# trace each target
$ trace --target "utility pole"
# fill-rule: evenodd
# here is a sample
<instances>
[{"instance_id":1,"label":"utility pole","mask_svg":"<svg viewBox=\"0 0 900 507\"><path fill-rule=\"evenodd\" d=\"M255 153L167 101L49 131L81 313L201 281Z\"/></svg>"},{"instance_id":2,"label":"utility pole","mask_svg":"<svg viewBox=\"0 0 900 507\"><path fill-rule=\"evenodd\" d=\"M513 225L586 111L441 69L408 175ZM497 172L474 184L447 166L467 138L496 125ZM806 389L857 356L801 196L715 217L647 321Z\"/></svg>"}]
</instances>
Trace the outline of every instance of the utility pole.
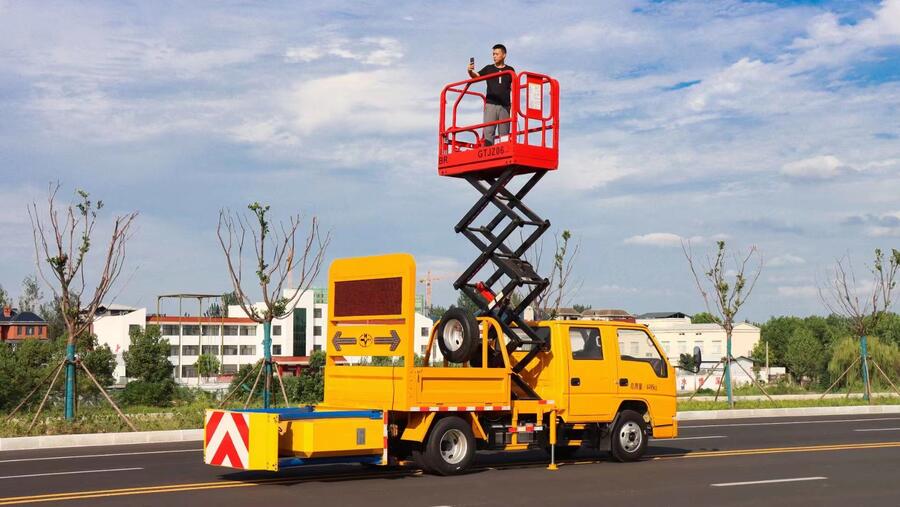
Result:
<instances>
[{"instance_id":1,"label":"utility pole","mask_svg":"<svg viewBox=\"0 0 900 507\"><path fill-rule=\"evenodd\" d=\"M770 380L770 376L769 357L769 346L768 341L765 342L766 346L766 382L767 384Z\"/></svg>"}]
</instances>

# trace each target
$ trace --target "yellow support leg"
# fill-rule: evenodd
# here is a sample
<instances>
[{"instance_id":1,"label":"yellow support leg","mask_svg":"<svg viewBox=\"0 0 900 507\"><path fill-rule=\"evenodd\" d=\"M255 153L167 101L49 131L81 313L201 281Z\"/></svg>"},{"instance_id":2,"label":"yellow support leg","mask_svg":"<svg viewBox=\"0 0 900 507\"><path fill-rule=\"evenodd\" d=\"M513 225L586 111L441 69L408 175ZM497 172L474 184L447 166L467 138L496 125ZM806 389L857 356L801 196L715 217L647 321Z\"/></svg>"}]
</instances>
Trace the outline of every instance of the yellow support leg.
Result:
<instances>
[{"instance_id":1,"label":"yellow support leg","mask_svg":"<svg viewBox=\"0 0 900 507\"><path fill-rule=\"evenodd\" d=\"M557 421L556 410L552 410L550 414L549 429L550 432L549 437L551 460L547 468L549 470L554 471L558 470L555 460L555 448L557 441Z\"/></svg>"}]
</instances>

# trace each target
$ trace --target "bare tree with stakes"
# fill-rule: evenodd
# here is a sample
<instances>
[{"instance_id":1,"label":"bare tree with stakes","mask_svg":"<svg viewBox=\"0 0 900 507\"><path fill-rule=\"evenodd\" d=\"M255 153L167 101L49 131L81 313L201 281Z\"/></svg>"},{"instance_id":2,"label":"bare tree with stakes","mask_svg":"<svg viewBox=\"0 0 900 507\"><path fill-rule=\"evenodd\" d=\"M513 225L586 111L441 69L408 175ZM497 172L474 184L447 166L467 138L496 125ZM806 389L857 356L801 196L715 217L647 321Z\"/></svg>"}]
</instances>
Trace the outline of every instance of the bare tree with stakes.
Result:
<instances>
[{"instance_id":1,"label":"bare tree with stakes","mask_svg":"<svg viewBox=\"0 0 900 507\"><path fill-rule=\"evenodd\" d=\"M763 265L762 255L755 246L751 246L744 257L732 256L729 263L725 242L720 240L717 244L715 256L706 255L700 273L689 241L682 241L682 248L699 291L702 296L708 312L719 317L726 334L726 356L720 359L700 385L705 383L721 364L725 364L724 377L729 408L734 408L732 377L732 364L737 364L770 401L772 399L764 388L732 355L732 338L736 314L749 298L761 273ZM733 284L727 279L732 270L734 271ZM753 272L746 272L749 266ZM749 264L756 258L753 266Z\"/></svg>"},{"instance_id":2,"label":"bare tree with stakes","mask_svg":"<svg viewBox=\"0 0 900 507\"><path fill-rule=\"evenodd\" d=\"M853 332L860 340L860 354L823 394L823 399L860 361L864 392L863 397L870 404L871 388L869 362L900 395L900 392L885 372L869 355L867 336L871 330L875 329L882 316L891 308L893 291L896 285L896 277L900 264L900 251L892 249L885 265L885 256L881 249L875 249L873 266L869 269L872 279L871 292L860 286L853 268L849 255L837 259L827 285L818 287L819 297L829 312L847 317Z\"/></svg>"},{"instance_id":3,"label":"bare tree with stakes","mask_svg":"<svg viewBox=\"0 0 900 507\"><path fill-rule=\"evenodd\" d=\"M76 354L76 338L89 330L96 313L121 273L124 265L126 244L129 239L137 212L133 212L114 218L111 235L99 271L99 279L89 292L84 267L92 246L92 238L97 221L98 211L103 208L103 201L91 201L87 192L80 190L76 191L77 201L61 209L56 202L60 183L49 185L47 215L40 211L34 201L27 209L32 226L38 274L59 302L66 333L66 356L13 411L7 418L12 417L45 382L53 377L28 430L33 427L63 369L65 370L65 418L70 421L75 418L75 401L76 367L82 369L132 431L136 429Z\"/></svg>"},{"instance_id":4,"label":"bare tree with stakes","mask_svg":"<svg viewBox=\"0 0 900 507\"><path fill-rule=\"evenodd\" d=\"M248 206L249 213L242 214L224 210L220 211L217 233L238 304L250 319L264 326L264 357L247 373L245 381L255 372L256 378L245 403L245 407L249 404L262 376L264 375L263 405L269 409L273 367L278 365L272 361L271 323L275 319L281 319L291 314L302 296L310 287L320 270L326 249L331 239L330 233L321 234L317 217L313 216L310 221L309 230L298 251L297 238L302 219L299 214L291 216L287 224L281 223L278 228L272 228L268 217L269 207L256 202ZM243 279L243 253L248 234L251 238L255 254L256 282L262 294L263 301L261 306L255 305L248 296ZM243 383L243 379L222 402L221 406L231 399ZM278 378L286 406L288 401L280 374ZM291 276L300 276L294 289L285 285L291 283Z\"/></svg>"},{"instance_id":5,"label":"bare tree with stakes","mask_svg":"<svg viewBox=\"0 0 900 507\"><path fill-rule=\"evenodd\" d=\"M572 274L580 249L580 242L576 242L573 247L568 242L573 238L570 230L563 230L558 237L554 238L556 247L553 253L553 264L548 286L544 291L534 298L532 306L535 310L535 319L539 320L556 318L562 305L570 301L581 287L583 280L572 280ZM542 239L522 256L534 267L535 272L539 272L544 255L544 243Z\"/></svg>"}]
</instances>

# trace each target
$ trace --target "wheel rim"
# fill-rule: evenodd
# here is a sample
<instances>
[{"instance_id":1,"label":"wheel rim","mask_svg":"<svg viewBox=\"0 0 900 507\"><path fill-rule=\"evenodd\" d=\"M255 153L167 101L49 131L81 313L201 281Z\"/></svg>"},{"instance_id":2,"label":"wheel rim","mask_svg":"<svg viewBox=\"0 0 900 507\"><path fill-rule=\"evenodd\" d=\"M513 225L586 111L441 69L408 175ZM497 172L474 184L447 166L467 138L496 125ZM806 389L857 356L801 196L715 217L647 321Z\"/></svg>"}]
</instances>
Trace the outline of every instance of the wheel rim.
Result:
<instances>
[{"instance_id":1,"label":"wheel rim","mask_svg":"<svg viewBox=\"0 0 900 507\"><path fill-rule=\"evenodd\" d=\"M450 320L444 325L442 333L442 341L449 351L454 352L460 349L464 340L464 333L462 323L457 320Z\"/></svg>"},{"instance_id":2,"label":"wheel rim","mask_svg":"<svg viewBox=\"0 0 900 507\"><path fill-rule=\"evenodd\" d=\"M619 431L619 441L622 449L629 453L635 452L642 444L643 435L640 426L634 422L630 421L622 425Z\"/></svg>"},{"instance_id":3,"label":"wheel rim","mask_svg":"<svg viewBox=\"0 0 900 507\"><path fill-rule=\"evenodd\" d=\"M462 432L456 429L452 429L443 434L440 443L440 453L443 460L449 464L457 464L463 460L467 452L467 440Z\"/></svg>"}]
</instances>

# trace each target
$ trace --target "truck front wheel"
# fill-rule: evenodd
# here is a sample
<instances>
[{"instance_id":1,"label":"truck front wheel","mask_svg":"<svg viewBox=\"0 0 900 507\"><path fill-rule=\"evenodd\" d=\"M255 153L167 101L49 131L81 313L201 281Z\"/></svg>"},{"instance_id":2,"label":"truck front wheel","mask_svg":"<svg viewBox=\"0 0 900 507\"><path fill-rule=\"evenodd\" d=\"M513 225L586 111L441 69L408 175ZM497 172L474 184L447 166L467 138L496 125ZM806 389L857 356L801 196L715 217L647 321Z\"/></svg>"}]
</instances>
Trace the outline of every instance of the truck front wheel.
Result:
<instances>
[{"instance_id":1,"label":"truck front wheel","mask_svg":"<svg viewBox=\"0 0 900 507\"><path fill-rule=\"evenodd\" d=\"M455 415L438 420L433 427L424 446L423 468L427 471L440 475L453 475L465 471L471 463L474 457L476 443L470 424Z\"/></svg>"},{"instance_id":2,"label":"truck front wheel","mask_svg":"<svg viewBox=\"0 0 900 507\"><path fill-rule=\"evenodd\" d=\"M642 457L647 447L647 427L642 415L632 410L623 410L617 419L610 437L612 455L617 461L624 462L636 461Z\"/></svg>"}]
</instances>

